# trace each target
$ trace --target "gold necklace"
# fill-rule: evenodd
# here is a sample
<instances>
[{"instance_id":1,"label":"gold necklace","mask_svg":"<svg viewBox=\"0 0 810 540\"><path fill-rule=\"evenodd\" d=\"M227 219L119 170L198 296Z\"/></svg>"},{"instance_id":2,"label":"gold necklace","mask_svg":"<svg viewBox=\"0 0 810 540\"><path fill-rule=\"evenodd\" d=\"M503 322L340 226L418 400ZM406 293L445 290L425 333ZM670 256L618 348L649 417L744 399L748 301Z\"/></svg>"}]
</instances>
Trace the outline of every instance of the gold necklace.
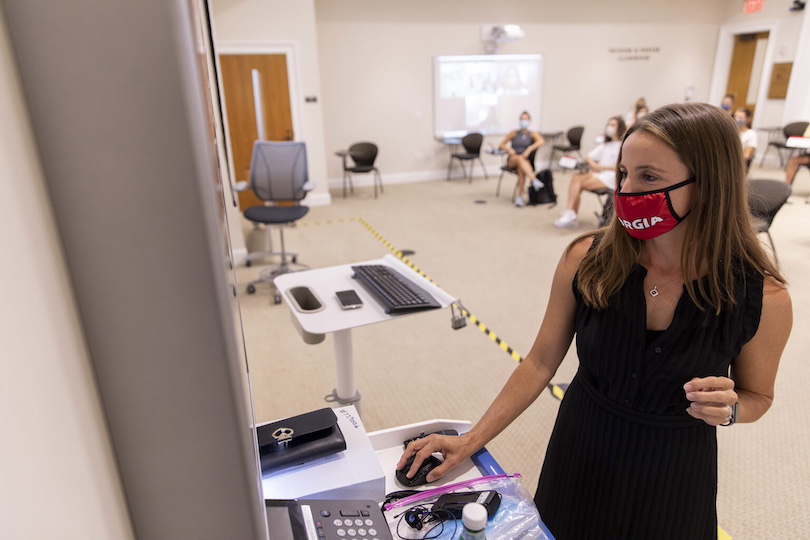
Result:
<instances>
[{"instance_id":1,"label":"gold necklace","mask_svg":"<svg viewBox=\"0 0 810 540\"><path fill-rule=\"evenodd\" d=\"M651 297L655 298L655 297L659 296L658 285L654 285L653 288L648 291ZM662 287L663 287L681 280L683 279L680 277L674 280L660 285Z\"/></svg>"}]
</instances>

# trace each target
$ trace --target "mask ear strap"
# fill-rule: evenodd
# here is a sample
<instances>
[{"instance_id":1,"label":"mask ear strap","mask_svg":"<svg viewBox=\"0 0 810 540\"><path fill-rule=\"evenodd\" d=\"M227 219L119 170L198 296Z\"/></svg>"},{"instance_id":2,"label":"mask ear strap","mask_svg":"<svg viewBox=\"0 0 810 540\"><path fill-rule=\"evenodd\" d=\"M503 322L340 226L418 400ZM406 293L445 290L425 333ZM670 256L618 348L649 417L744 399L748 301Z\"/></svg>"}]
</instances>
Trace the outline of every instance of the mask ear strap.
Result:
<instances>
[{"instance_id":1,"label":"mask ear strap","mask_svg":"<svg viewBox=\"0 0 810 540\"><path fill-rule=\"evenodd\" d=\"M677 221L679 223L687 217L691 211L691 209L683 216L679 216L675 211L670 198L670 192L690 184L696 182L696 178L690 178L678 184L673 185L666 189L665 194L666 200L669 210L671 214Z\"/></svg>"}]
</instances>

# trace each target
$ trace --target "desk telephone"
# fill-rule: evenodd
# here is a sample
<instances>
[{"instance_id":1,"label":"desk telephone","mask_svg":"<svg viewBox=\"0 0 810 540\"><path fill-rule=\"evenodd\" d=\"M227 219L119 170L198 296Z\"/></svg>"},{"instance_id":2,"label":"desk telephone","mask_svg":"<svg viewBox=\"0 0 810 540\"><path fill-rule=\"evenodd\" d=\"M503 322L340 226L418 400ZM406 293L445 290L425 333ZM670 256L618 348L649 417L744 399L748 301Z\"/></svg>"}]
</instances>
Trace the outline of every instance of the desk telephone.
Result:
<instances>
[{"instance_id":1,"label":"desk telephone","mask_svg":"<svg viewBox=\"0 0 810 540\"><path fill-rule=\"evenodd\" d=\"M385 518L376 502L369 500L266 500L265 504L268 520L269 536L270 540L339 540L355 538L362 538L366 540L393 540Z\"/></svg>"}]
</instances>

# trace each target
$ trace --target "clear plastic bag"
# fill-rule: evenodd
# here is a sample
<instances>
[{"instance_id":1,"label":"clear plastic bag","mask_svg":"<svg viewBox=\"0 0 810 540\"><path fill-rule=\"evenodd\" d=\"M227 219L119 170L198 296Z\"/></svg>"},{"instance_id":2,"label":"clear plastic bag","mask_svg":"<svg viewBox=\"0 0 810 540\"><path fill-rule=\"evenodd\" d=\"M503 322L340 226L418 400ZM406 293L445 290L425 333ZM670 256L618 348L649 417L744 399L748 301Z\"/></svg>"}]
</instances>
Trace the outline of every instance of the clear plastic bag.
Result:
<instances>
[{"instance_id":1,"label":"clear plastic bag","mask_svg":"<svg viewBox=\"0 0 810 540\"><path fill-rule=\"evenodd\" d=\"M423 491L419 493L383 506L383 511L394 539L412 539L433 538L443 540L458 539L463 529L460 521L446 520L442 528L425 527L421 530L415 530L402 521L403 515L410 509L420 506L428 508L444 493L494 490L501 494L502 498L498 511L488 522L486 528L486 540L549 540L553 538L542 523L533 499L523 485L519 474L487 476Z\"/></svg>"}]
</instances>

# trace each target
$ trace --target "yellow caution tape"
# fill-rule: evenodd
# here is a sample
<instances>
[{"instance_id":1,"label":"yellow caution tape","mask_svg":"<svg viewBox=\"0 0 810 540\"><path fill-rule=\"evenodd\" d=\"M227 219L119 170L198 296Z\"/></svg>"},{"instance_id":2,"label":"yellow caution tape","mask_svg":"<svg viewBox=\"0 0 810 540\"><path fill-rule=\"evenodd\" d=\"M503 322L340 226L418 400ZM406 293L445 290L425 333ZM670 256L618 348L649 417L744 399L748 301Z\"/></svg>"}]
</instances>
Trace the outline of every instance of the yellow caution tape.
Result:
<instances>
[{"instance_id":1,"label":"yellow caution tape","mask_svg":"<svg viewBox=\"0 0 810 540\"><path fill-rule=\"evenodd\" d=\"M327 220L308 222L300 222L300 226L314 226L358 222L400 260L419 275L433 284L439 285L404 255L402 251L396 248L367 222L361 218L345 218L347 219ZM519 363L523 361L523 357L500 338L482 322L459 303L455 303L461 314L465 317L502 350L508 354L513 360ZM553 384L548 386L554 396L562 400L565 391L563 387Z\"/></svg>"},{"instance_id":2,"label":"yellow caution tape","mask_svg":"<svg viewBox=\"0 0 810 540\"><path fill-rule=\"evenodd\" d=\"M299 227L307 227L329 225L348 223L353 223L359 220L356 218L340 218L342 219L337 219L314 221L309 221L303 220L294 222L294 226Z\"/></svg>"},{"instance_id":3,"label":"yellow caution tape","mask_svg":"<svg viewBox=\"0 0 810 540\"><path fill-rule=\"evenodd\" d=\"M562 401L563 398L568 385L564 385L548 384L548 388L551 392L553 396Z\"/></svg>"},{"instance_id":4,"label":"yellow caution tape","mask_svg":"<svg viewBox=\"0 0 810 540\"><path fill-rule=\"evenodd\" d=\"M461 314L465 317L492 341L498 345L500 349L506 352L513 359L518 363L522 362L523 357L504 342L493 332L467 310L457 303ZM432 283L437 284L434 280L428 276L404 255L401 250L397 249L389 242L364 219L358 217L358 221L376 238L381 242L399 259L418 274Z\"/></svg>"}]
</instances>

